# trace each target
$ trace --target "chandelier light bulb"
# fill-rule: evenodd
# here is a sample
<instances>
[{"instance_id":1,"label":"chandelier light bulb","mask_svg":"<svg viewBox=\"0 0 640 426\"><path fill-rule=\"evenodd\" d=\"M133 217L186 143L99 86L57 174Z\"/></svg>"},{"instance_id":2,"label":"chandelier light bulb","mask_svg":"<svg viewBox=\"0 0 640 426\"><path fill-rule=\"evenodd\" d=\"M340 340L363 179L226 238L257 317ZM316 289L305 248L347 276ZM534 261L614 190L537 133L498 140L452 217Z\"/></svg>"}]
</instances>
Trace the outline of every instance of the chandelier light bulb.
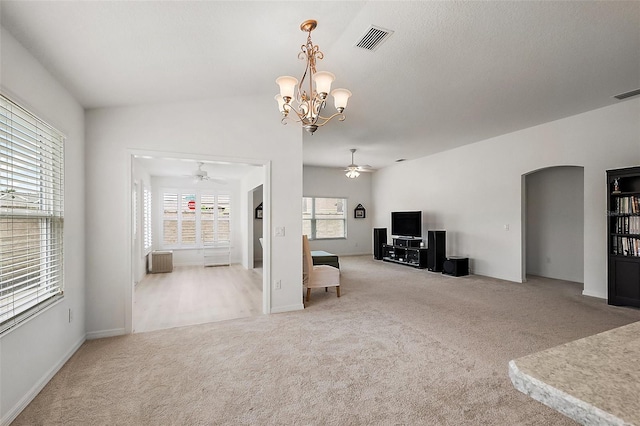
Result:
<instances>
[{"instance_id":1,"label":"chandelier light bulb","mask_svg":"<svg viewBox=\"0 0 640 426\"><path fill-rule=\"evenodd\" d=\"M277 101L279 110L281 113L285 113L284 102L285 104L283 97L279 94L278 94L273 98Z\"/></svg>"},{"instance_id":2,"label":"chandelier light bulb","mask_svg":"<svg viewBox=\"0 0 640 426\"><path fill-rule=\"evenodd\" d=\"M336 109L341 112L346 108L349 97L353 94L349 90L341 88L335 89L330 93L334 98L334 104Z\"/></svg>"},{"instance_id":3,"label":"chandelier light bulb","mask_svg":"<svg viewBox=\"0 0 640 426\"><path fill-rule=\"evenodd\" d=\"M295 92L295 87L298 82L296 78L289 76L282 76L276 79L276 83L280 86L280 94L282 98L286 100L286 98L293 99Z\"/></svg>"},{"instance_id":4,"label":"chandelier light bulb","mask_svg":"<svg viewBox=\"0 0 640 426\"><path fill-rule=\"evenodd\" d=\"M330 93L331 89L331 84L335 79L335 75L329 72L325 71L321 71L314 74L313 79L316 85L316 92L324 99Z\"/></svg>"}]
</instances>

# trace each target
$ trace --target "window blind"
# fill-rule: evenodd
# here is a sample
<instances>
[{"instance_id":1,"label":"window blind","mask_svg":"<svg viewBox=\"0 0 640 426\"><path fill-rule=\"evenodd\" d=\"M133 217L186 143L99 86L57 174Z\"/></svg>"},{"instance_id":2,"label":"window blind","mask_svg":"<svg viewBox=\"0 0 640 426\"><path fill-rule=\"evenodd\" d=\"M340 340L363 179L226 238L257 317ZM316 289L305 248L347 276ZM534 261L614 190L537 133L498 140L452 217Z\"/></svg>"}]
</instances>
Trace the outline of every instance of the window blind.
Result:
<instances>
[{"instance_id":1,"label":"window blind","mask_svg":"<svg viewBox=\"0 0 640 426\"><path fill-rule=\"evenodd\" d=\"M191 193L189 194L181 194L181 204L180 221L181 227L180 231L181 239L181 244L184 246L195 246L196 242L196 198L195 194Z\"/></svg>"},{"instance_id":2,"label":"window blind","mask_svg":"<svg viewBox=\"0 0 640 426\"><path fill-rule=\"evenodd\" d=\"M203 194L201 197L201 237L203 245L212 245L215 241L215 195Z\"/></svg>"},{"instance_id":3,"label":"window blind","mask_svg":"<svg viewBox=\"0 0 640 426\"><path fill-rule=\"evenodd\" d=\"M174 193L164 193L163 198L163 246L170 246L178 244L178 195Z\"/></svg>"},{"instance_id":4,"label":"window blind","mask_svg":"<svg viewBox=\"0 0 640 426\"><path fill-rule=\"evenodd\" d=\"M151 220L152 202L152 195L151 191L144 187L143 198L143 215L144 237L144 252L147 253L151 250L152 246L152 224Z\"/></svg>"},{"instance_id":5,"label":"window blind","mask_svg":"<svg viewBox=\"0 0 640 426\"><path fill-rule=\"evenodd\" d=\"M185 191L167 190L163 195L163 222L162 227L163 231L162 240L163 248L197 248L209 246L219 243L228 243L231 238L230 216L231 200L229 194L220 194L202 193L198 191Z\"/></svg>"},{"instance_id":6,"label":"window blind","mask_svg":"<svg viewBox=\"0 0 640 426\"><path fill-rule=\"evenodd\" d=\"M217 224L216 241L224 241L229 242L231 238L230 219L230 210L231 200L229 195L219 195L217 198Z\"/></svg>"},{"instance_id":7,"label":"window blind","mask_svg":"<svg viewBox=\"0 0 640 426\"><path fill-rule=\"evenodd\" d=\"M64 163L64 138L62 134L4 96L0 94L0 333L12 327L55 301L63 292Z\"/></svg>"}]
</instances>

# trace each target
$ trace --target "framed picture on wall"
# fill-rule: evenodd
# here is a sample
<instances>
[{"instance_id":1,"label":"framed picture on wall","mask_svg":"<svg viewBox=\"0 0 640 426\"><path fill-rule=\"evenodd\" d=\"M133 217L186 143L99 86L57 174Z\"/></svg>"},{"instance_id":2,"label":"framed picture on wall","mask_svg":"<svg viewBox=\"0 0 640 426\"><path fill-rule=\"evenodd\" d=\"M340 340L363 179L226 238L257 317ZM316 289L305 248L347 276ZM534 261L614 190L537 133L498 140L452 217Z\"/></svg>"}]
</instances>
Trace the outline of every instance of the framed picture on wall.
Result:
<instances>
[{"instance_id":1,"label":"framed picture on wall","mask_svg":"<svg viewBox=\"0 0 640 426\"><path fill-rule=\"evenodd\" d=\"M255 212L255 219L262 219L263 217L263 203L261 203L256 207Z\"/></svg>"},{"instance_id":2,"label":"framed picture on wall","mask_svg":"<svg viewBox=\"0 0 640 426\"><path fill-rule=\"evenodd\" d=\"M366 216L366 211L362 204L358 204L355 209L354 212L354 218L358 219L359 218L365 218Z\"/></svg>"}]
</instances>

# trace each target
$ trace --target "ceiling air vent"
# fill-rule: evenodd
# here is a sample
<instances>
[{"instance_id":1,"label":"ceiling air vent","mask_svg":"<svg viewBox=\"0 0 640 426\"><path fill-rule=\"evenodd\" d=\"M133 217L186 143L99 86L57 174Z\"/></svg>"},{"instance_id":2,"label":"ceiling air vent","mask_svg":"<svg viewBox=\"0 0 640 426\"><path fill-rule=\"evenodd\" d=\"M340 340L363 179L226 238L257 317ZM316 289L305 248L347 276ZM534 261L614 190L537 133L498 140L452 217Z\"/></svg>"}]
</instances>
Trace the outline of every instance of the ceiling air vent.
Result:
<instances>
[{"instance_id":1,"label":"ceiling air vent","mask_svg":"<svg viewBox=\"0 0 640 426\"><path fill-rule=\"evenodd\" d=\"M375 51L389 36L393 34L393 31L372 25L366 32L359 40L356 44L356 47L372 51Z\"/></svg>"},{"instance_id":2,"label":"ceiling air vent","mask_svg":"<svg viewBox=\"0 0 640 426\"><path fill-rule=\"evenodd\" d=\"M621 100L629 98L635 96L640 95L640 89L636 89L631 91L620 94L614 96L615 98Z\"/></svg>"}]
</instances>

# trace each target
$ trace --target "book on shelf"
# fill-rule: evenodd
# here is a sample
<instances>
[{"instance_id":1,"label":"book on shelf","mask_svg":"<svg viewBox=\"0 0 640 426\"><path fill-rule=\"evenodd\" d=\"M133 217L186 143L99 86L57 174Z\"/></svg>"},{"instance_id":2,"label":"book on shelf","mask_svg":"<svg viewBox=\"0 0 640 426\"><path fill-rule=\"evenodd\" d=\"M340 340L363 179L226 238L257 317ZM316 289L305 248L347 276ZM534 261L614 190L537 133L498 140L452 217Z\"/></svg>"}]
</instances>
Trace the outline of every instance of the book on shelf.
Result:
<instances>
[{"instance_id":1,"label":"book on shelf","mask_svg":"<svg viewBox=\"0 0 640 426\"><path fill-rule=\"evenodd\" d=\"M640 213L640 196L632 195L631 196L617 197L616 202L615 212L619 214L636 214Z\"/></svg>"},{"instance_id":2,"label":"book on shelf","mask_svg":"<svg viewBox=\"0 0 640 426\"><path fill-rule=\"evenodd\" d=\"M622 237L618 236L613 238L612 243L612 254L617 255L629 256L640 257L640 238L634 237Z\"/></svg>"}]
</instances>

